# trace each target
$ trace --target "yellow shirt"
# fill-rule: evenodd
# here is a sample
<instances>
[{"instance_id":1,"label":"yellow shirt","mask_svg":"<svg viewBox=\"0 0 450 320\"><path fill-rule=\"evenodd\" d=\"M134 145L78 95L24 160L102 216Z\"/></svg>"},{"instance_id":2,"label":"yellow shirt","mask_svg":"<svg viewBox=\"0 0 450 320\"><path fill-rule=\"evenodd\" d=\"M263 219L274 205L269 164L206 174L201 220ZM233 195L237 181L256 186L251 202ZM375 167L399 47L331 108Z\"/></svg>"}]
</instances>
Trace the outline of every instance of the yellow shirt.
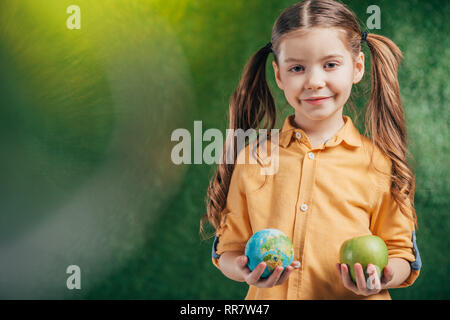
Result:
<instances>
[{"instance_id":1,"label":"yellow shirt","mask_svg":"<svg viewBox=\"0 0 450 320\"><path fill-rule=\"evenodd\" d=\"M358 236L373 234L383 239L387 245L389 258L400 257L412 262L416 261L416 247L412 240L414 221L403 215L390 193L390 177L379 173L369 166L371 151L374 150L375 167L387 173L391 172L391 160L383 155L378 148L374 149L370 139L360 134L349 116L342 116L345 124L330 140L313 149L305 132L292 124L294 115L286 118L278 139L279 168L273 175L261 174L261 163L250 162L251 144L239 154L231 180L225 211L227 214L216 231L216 239L213 249L213 263L218 268L218 257L225 251L244 251L246 243L255 232L265 228L275 228L281 230L292 240L294 247L294 259L301 262L300 268L293 271L288 280L281 285L270 288L249 287L246 299L391 299L387 289L368 297L357 295L345 288L334 266L339 262L339 248L345 240ZM412 268L410 276L400 287L410 286L419 275L420 268ZM269 153L275 142L271 141L266 147Z\"/></svg>"}]
</instances>

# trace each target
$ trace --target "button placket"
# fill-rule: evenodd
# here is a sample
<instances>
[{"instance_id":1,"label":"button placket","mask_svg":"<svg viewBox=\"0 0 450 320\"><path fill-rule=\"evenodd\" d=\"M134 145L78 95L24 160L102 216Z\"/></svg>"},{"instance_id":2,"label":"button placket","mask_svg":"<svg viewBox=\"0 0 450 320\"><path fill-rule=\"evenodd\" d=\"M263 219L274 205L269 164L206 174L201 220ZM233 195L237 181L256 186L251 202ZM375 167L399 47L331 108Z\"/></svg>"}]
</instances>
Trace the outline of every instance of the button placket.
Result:
<instances>
[{"instance_id":1,"label":"button placket","mask_svg":"<svg viewBox=\"0 0 450 320\"><path fill-rule=\"evenodd\" d=\"M293 242L295 250L294 255L298 257L299 261L304 265L303 256L304 258L305 241L307 230L307 226L309 218L312 213L311 200L312 192L313 192L315 172L317 163L314 161L314 157L310 157L307 150L305 150L302 166L300 184L296 206L296 215L294 225L294 231ZM301 267L298 273L294 274L289 282L288 289L288 299L301 299L303 291L302 275L303 271ZM311 151L310 153L314 155Z\"/></svg>"}]
</instances>

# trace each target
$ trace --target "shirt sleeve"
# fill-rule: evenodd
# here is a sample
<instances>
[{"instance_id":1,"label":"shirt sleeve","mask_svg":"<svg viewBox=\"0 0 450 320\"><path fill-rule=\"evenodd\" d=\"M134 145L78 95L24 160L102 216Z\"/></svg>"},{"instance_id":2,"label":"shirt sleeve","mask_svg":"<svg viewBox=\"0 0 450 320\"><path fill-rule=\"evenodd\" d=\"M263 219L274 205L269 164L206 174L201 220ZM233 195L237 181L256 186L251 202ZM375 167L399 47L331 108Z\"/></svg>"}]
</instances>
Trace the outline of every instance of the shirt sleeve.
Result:
<instances>
[{"instance_id":1,"label":"shirt sleeve","mask_svg":"<svg viewBox=\"0 0 450 320\"><path fill-rule=\"evenodd\" d=\"M212 261L215 266L219 268L218 261L222 253L228 251L241 251L244 253L246 243L252 234L249 218L246 197L242 182L242 175L245 164L236 164L232 174L227 199L226 206L223 212L224 216L219 227L217 228L212 250Z\"/></svg>"},{"instance_id":2,"label":"shirt sleeve","mask_svg":"<svg viewBox=\"0 0 450 320\"><path fill-rule=\"evenodd\" d=\"M419 275L421 266L420 256L416 242L416 237L413 218L401 212L399 206L391 194L389 185L381 195L371 218L370 227L372 234L376 235L384 240L388 249L389 258L402 258L406 260L410 263L411 271L410 275L399 287L406 287L412 285ZM408 210L408 214L411 216L412 212Z\"/></svg>"}]
</instances>

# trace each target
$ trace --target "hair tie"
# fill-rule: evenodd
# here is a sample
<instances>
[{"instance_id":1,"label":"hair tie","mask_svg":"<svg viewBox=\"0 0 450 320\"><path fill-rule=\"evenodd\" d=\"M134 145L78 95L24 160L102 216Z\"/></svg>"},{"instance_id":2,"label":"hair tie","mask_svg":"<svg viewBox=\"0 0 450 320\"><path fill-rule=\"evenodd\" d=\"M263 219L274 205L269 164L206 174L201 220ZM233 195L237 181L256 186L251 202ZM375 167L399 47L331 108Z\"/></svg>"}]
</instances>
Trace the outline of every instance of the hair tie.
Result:
<instances>
[{"instance_id":1,"label":"hair tie","mask_svg":"<svg viewBox=\"0 0 450 320\"><path fill-rule=\"evenodd\" d=\"M367 37L368 33L366 32L362 32L361 35L361 42L362 42L366 41L367 43Z\"/></svg>"},{"instance_id":2,"label":"hair tie","mask_svg":"<svg viewBox=\"0 0 450 320\"><path fill-rule=\"evenodd\" d=\"M271 52L272 50L272 44L273 43L269 42L262 48L266 51Z\"/></svg>"}]
</instances>

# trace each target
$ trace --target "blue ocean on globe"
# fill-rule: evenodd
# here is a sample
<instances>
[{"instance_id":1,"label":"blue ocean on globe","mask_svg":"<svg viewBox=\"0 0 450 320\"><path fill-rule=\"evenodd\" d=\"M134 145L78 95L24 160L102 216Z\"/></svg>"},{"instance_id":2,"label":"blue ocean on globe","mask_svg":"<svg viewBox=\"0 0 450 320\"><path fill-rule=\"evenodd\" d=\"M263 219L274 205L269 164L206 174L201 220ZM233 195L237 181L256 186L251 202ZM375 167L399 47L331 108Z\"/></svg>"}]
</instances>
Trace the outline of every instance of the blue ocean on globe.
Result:
<instances>
[{"instance_id":1,"label":"blue ocean on globe","mask_svg":"<svg viewBox=\"0 0 450 320\"><path fill-rule=\"evenodd\" d=\"M264 261L267 265L261 277L262 278L268 278L276 267L281 266L285 268L292 263L294 256L293 246L291 241L281 230L270 228L268 229L263 229L255 233L248 241L245 248L245 254L248 258L248 266L250 270L254 270L258 264Z\"/></svg>"}]
</instances>

